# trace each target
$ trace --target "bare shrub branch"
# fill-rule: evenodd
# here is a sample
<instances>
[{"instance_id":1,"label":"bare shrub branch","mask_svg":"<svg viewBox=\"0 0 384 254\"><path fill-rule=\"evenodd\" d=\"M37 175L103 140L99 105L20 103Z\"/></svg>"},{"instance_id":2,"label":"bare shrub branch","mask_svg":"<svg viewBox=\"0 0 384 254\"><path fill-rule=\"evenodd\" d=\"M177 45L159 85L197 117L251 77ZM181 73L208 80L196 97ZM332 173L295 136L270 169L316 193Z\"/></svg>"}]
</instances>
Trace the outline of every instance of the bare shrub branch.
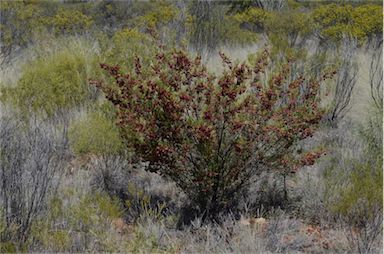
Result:
<instances>
[{"instance_id":1,"label":"bare shrub branch","mask_svg":"<svg viewBox=\"0 0 384 254\"><path fill-rule=\"evenodd\" d=\"M383 41L382 39L374 43L371 55L371 59L369 73L369 80L371 91L371 96L375 104L375 106L382 110L383 106L383 66L382 49Z\"/></svg>"},{"instance_id":2,"label":"bare shrub branch","mask_svg":"<svg viewBox=\"0 0 384 254\"><path fill-rule=\"evenodd\" d=\"M355 61L355 58L357 50L357 42L354 40L345 38L341 49L340 54L341 61L339 70L336 75L335 88L334 95L331 108L329 112L326 116L326 120L331 123L332 126L336 126L339 121L344 118L349 109L349 106L353 90L356 84L357 80L357 76L359 68Z\"/></svg>"},{"instance_id":3,"label":"bare shrub branch","mask_svg":"<svg viewBox=\"0 0 384 254\"><path fill-rule=\"evenodd\" d=\"M65 165L65 159L67 155L65 143L62 134L50 125L36 120L32 120L28 124L18 119L11 115L2 114L0 118L0 170L1 180L0 187L1 191L0 200L1 208L4 212L7 230L1 234L2 240L8 240L22 243L26 241L34 220L42 211L45 207L47 198L55 188L59 182L60 176Z\"/></svg>"}]
</instances>

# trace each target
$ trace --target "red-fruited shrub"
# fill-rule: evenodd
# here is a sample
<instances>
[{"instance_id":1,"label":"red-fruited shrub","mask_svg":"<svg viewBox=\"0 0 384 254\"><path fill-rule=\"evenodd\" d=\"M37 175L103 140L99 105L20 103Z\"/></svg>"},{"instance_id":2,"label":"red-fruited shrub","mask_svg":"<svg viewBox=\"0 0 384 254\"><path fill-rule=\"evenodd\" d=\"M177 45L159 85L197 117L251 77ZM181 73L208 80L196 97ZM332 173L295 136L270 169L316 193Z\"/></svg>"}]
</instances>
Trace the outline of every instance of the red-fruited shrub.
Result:
<instances>
[{"instance_id":1,"label":"red-fruited shrub","mask_svg":"<svg viewBox=\"0 0 384 254\"><path fill-rule=\"evenodd\" d=\"M247 64L234 64L222 54L223 62L227 69L218 77L209 74L198 57L193 60L182 51L167 51L160 49L151 68L142 69L139 58L132 73L121 73L119 66L100 65L115 79L115 84L106 84L100 81L91 81L105 93L107 99L113 103L117 109L119 126L123 137L140 158L148 163L147 170L157 172L170 178L188 195L192 203L198 207L205 217L213 218L219 213L233 208L240 195L262 170L281 170L285 172L294 172L303 165L313 164L321 153L313 151L305 154L295 154L294 149L297 142L312 135L325 112L319 108L319 82L300 76L292 82L287 81L291 74L289 63L276 75L267 82L261 82L269 58L267 49L263 52L254 66Z\"/></svg>"}]
</instances>

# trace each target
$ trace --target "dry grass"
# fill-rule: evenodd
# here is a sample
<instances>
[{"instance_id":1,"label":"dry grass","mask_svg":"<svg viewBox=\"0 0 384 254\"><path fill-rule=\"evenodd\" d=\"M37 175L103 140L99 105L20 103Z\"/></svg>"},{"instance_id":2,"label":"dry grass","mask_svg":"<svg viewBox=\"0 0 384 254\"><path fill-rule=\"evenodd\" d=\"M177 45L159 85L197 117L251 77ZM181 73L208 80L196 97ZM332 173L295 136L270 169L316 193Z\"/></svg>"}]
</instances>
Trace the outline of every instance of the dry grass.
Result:
<instances>
[{"instance_id":1,"label":"dry grass","mask_svg":"<svg viewBox=\"0 0 384 254\"><path fill-rule=\"evenodd\" d=\"M116 251L144 253L290 253L344 253L349 251L350 247L344 233L346 229L334 224L326 223L326 217L318 218L322 222L298 219L289 214L277 210L273 213L269 213L266 218L258 219L251 214L245 215L238 219L230 215L224 217L222 224L204 223L197 217L190 225L181 229L177 229L177 213L162 213L162 208L149 207L142 207L138 218L133 222L128 223L124 216L116 219L111 219L110 227L103 229L108 237L103 244L91 244L87 250L99 252L112 250ZM306 172L300 173L297 177L295 187L298 191L303 191L303 210L319 214L325 208L321 206L321 190L317 189L321 182L317 174L318 168L308 168ZM143 172L139 169L133 169L126 177L140 188L144 188L146 195L162 195L170 197L175 200L180 199L179 195L172 184L165 181L155 174ZM72 191L72 195L79 197L89 194L93 191L92 180L96 172L94 167L97 163L90 161L91 167L84 167L80 168L64 182L61 188ZM70 206L74 203L78 202L78 198L66 197L65 205ZM378 253L381 242L377 242L374 253ZM98 238L92 239L92 235L89 241L95 243ZM305 218L310 218L310 214L305 214ZM119 244L113 247L107 244ZM95 157L90 160L97 160Z\"/></svg>"},{"instance_id":2,"label":"dry grass","mask_svg":"<svg viewBox=\"0 0 384 254\"><path fill-rule=\"evenodd\" d=\"M354 122L364 123L368 120L369 114L366 113L372 111L372 100L370 92L369 78L370 56L366 51L362 49L358 52L357 59L359 68L358 77L357 83L352 95L351 105L350 103L351 108L348 115Z\"/></svg>"}]
</instances>

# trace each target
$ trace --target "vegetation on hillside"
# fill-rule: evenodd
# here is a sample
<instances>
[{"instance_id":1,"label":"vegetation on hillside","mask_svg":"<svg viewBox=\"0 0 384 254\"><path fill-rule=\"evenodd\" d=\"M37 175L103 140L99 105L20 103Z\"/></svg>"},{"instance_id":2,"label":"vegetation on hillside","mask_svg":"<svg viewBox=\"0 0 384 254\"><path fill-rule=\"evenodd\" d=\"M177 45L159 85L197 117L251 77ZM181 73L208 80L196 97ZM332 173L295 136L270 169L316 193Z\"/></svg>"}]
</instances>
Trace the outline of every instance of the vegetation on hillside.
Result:
<instances>
[{"instance_id":1,"label":"vegetation on hillside","mask_svg":"<svg viewBox=\"0 0 384 254\"><path fill-rule=\"evenodd\" d=\"M383 9L379 2L349 1L310 2L294 0L190 1L44 1L0 1L0 252L52 252L247 253L338 252L378 253L382 250L383 181L382 127L383 101L382 47ZM357 100L364 101L364 115L352 116L351 108L361 107ZM369 56L366 62L362 62L362 54Z\"/></svg>"}]
</instances>

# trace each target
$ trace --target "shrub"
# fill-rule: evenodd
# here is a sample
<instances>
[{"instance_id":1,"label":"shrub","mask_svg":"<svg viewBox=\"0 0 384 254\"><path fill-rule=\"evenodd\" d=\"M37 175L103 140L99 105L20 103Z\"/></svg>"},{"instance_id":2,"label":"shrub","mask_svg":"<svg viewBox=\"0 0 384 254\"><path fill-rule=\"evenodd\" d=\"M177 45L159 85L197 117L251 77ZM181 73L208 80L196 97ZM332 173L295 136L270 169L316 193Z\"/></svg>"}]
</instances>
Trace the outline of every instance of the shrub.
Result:
<instances>
[{"instance_id":1,"label":"shrub","mask_svg":"<svg viewBox=\"0 0 384 254\"><path fill-rule=\"evenodd\" d=\"M269 17L266 22L266 26L269 39L274 47L275 47L275 51L283 52L288 51L286 54L289 58L292 51L297 50L299 54L302 49L310 36L312 35L313 31L313 27L311 18L308 14L295 10L290 10L283 12L275 13Z\"/></svg>"},{"instance_id":2,"label":"shrub","mask_svg":"<svg viewBox=\"0 0 384 254\"><path fill-rule=\"evenodd\" d=\"M258 35L254 32L243 29L239 29L240 24L236 19L235 17L231 16L225 16L223 21L222 36L222 42L230 46L244 46L249 45L253 43L256 43L258 39Z\"/></svg>"},{"instance_id":3,"label":"shrub","mask_svg":"<svg viewBox=\"0 0 384 254\"><path fill-rule=\"evenodd\" d=\"M153 2L143 1L109 1L105 2L87 3L89 8L87 12L91 13L96 27L110 35L117 30L128 27L141 29L154 28L160 29L165 26L174 19L177 14L178 10L175 6L176 4L170 1L157 1Z\"/></svg>"},{"instance_id":4,"label":"shrub","mask_svg":"<svg viewBox=\"0 0 384 254\"><path fill-rule=\"evenodd\" d=\"M30 112L30 110L51 116L59 112L64 112L84 103L89 97L89 87L86 85L89 73L89 63L86 56L72 52L68 48L47 56L38 58L27 64L23 67L22 76L15 86L2 87L2 100L9 101L20 109L24 113Z\"/></svg>"},{"instance_id":5,"label":"shrub","mask_svg":"<svg viewBox=\"0 0 384 254\"><path fill-rule=\"evenodd\" d=\"M360 135L356 135L364 144L362 151L352 158L347 159L343 158L337 158L344 163L337 165L340 167L329 169L326 173L326 186L327 190L325 198L327 207L334 216L337 217L344 227L346 227L346 235L349 241L352 251L356 251L360 253L370 253L374 248L375 242L382 232L383 200L382 201L383 185L382 179L383 175L382 169L383 165L382 156L382 111L374 118L372 118L368 126L360 130Z\"/></svg>"},{"instance_id":6,"label":"shrub","mask_svg":"<svg viewBox=\"0 0 384 254\"><path fill-rule=\"evenodd\" d=\"M272 56L279 54L284 54L287 58L291 58L299 56L304 53L303 47L308 39L312 34L313 31L312 20L309 14L303 13L299 11L292 9L277 12L269 11L259 8L251 7L241 13L239 13L234 16L236 20L241 23L243 27L252 30L252 31L264 33L267 38L273 47Z\"/></svg>"},{"instance_id":7,"label":"shrub","mask_svg":"<svg viewBox=\"0 0 384 254\"><path fill-rule=\"evenodd\" d=\"M166 2L160 2L156 5L155 3L155 6L158 8L153 8L154 4L151 4L152 10L147 11L144 15L139 17L133 20L137 22L136 24L139 27L154 29L158 29L172 21L175 17L177 13L177 9L173 6Z\"/></svg>"},{"instance_id":8,"label":"shrub","mask_svg":"<svg viewBox=\"0 0 384 254\"><path fill-rule=\"evenodd\" d=\"M24 48L33 41L33 36L36 31L40 29L41 25L40 18L41 12L36 3L15 1L3 1L0 7L0 13L1 17L0 24L0 35L1 41L0 54L1 58L0 63L1 68L5 64L10 62L15 52L20 48Z\"/></svg>"},{"instance_id":9,"label":"shrub","mask_svg":"<svg viewBox=\"0 0 384 254\"><path fill-rule=\"evenodd\" d=\"M15 119L4 114L0 118L0 168L1 180L0 187L1 223L5 222L5 229L0 229L0 241L17 247L19 252L24 247L30 237L31 226L46 208L47 200L49 196L55 189L59 183L61 173L67 160L67 156L66 143L62 133L58 133L58 130L49 125L44 122L30 122L26 125L19 119Z\"/></svg>"},{"instance_id":10,"label":"shrub","mask_svg":"<svg viewBox=\"0 0 384 254\"><path fill-rule=\"evenodd\" d=\"M96 192L83 194L82 197L71 194L65 198L61 198L58 196L53 197L49 205L49 209L46 217L42 217L34 223L32 231L34 238L34 247L41 251L65 252L104 251L116 251L120 249L117 243L122 240L113 234L112 222L120 217L123 214L121 208L116 200L110 198L105 192Z\"/></svg>"},{"instance_id":11,"label":"shrub","mask_svg":"<svg viewBox=\"0 0 384 254\"><path fill-rule=\"evenodd\" d=\"M346 36L358 39L361 43L373 36L381 33L382 28L383 12L382 6L379 5L367 4L356 7L349 5L328 4L315 9L312 14L317 29L321 39L326 40L330 40L335 42L339 42Z\"/></svg>"},{"instance_id":12,"label":"shrub","mask_svg":"<svg viewBox=\"0 0 384 254\"><path fill-rule=\"evenodd\" d=\"M235 14L234 17L236 20L242 23L247 23L251 25L250 29L256 32L261 32L265 30L266 28L267 20L270 19L273 14L272 13L260 8L255 8L251 7L253 8L249 8L243 12Z\"/></svg>"},{"instance_id":13,"label":"shrub","mask_svg":"<svg viewBox=\"0 0 384 254\"><path fill-rule=\"evenodd\" d=\"M122 150L123 144L118 129L113 122L113 120L106 117L102 114L98 112L95 112L88 115L88 116L73 123L69 130L69 138L73 151L78 155L85 154L108 155L119 154Z\"/></svg>"},{"instance_id":14,"label":"shrub","mask_svg":"<svg viewBox=\"0 0 384 254\"><path fill-rule=\"evenodd\" d=\"M383 189L382 182L382 163L378 160L376 164L364 163L354 161L350 162L350 167L351 173L342 177L344 184L340 184L335 190L337 193L330 205L331 212L338 217L347 230L346 235L350 243L352 250L361 253L369 253L372 249L376 240L380 235L382 231L382 193Z\"/></svg>"},{"instance_id":15,"label":"shrub","mask_svg":"<svg viewBox=\"0 0 384 254\"><path fill-rule=\"evenodd\" d=\"M115 86L98 81L91 82L104 91L106 98L112 102L118 110L118 124L127 143L143 160L148 162L147 170L157 172L170 178L187 194L193 205L197 206L204 214L204 218L213 218L219 213L233 208L239 196L262 170L275 170L294 172L302 165L313 164L321 152L312 151L304 154L294 153L294 147L297 142L312 135L324 113L319 106L318 94L320 85L317 81L301 77L289 83L285 81L290 72L288 65L267 82L262 83L261 76L268 61L268 51L264 51L254 67L245 64L233 65L227 57L221 55L227 69L217 79L208 73L198 57L192 60L182 51L158 52L151 70L144 75L141 69L140 60L137 58L135 71L128 73L122 73L119 66L100 65L115 79Z\"/></svg>"},{"instance_id":16,"label":"shrub","mask_svg":"<svg viewBox=\"0 0 384 254\"><path fill-rule=\"evenodd\" d=\"M78 10L74 10L66 8L59 8L59 9L54 16L46 18L44 22L54 33L58 35L62 34L67 35L69 34L84 33L89 29L93 22L91 17L89 17L80 11Z\"/></svg>"},{"instance_id":17,"label":"shrub","mask_svg":"<svg viewBox=\"0 0 384 254\"><path fill-rule=\"evenodd\" d=\"M148 34L142 33L136 29L123 29L116 32L112 38L112 43L105 53L106 61L116 63L120 65L125 69L128 70L134 67L134 60L137 56L141 56L144 66L149 66L150 64L149 59L152 59L154 57L155 53L153 45L153 40Z\"/></svg>"}]
</instances>

